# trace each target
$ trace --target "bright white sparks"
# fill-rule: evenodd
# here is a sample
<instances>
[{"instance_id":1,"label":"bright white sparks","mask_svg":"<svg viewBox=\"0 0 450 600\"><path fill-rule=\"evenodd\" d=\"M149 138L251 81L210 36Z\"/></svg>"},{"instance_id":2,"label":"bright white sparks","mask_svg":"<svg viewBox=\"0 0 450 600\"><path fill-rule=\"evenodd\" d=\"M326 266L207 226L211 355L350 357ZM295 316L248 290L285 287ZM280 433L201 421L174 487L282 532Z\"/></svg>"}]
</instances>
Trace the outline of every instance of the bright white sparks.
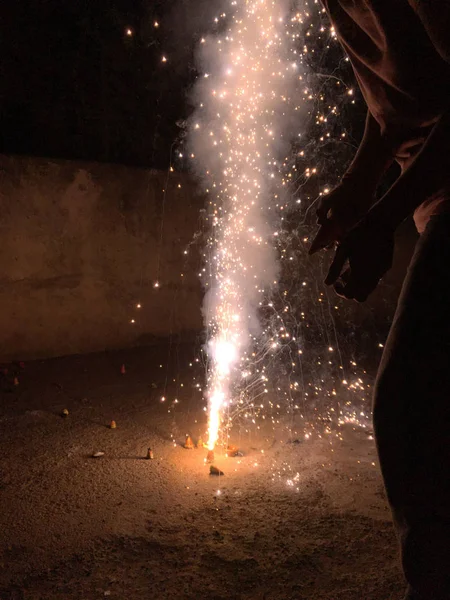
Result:
<instances>
[{"instance_id":1,"label":"bright white sparks","mask_svg":"<svg viewBox=\"0 0 450 600\"><path fill-rule=\"evenodd\" d=\"M195 113L191 136L198 168L206 175L209 203L208 218L213 226L206 257L210 278L204 283L208 290L205 301L205 317L209 334L208 350L210 361L207 390L209 409L209 449L213 449L218 439L222 410L233 403L233 388L242 381L246 355L253 337L258 331L257 308L261 301L261 295L277 280L277 263L272 245L275 213L270 211L275 195L279 198L282 182L279 162L287 143L284 134L288 126L286 91L291 82L299 79L299 66L289 56L290 39L285 30L288 14L287 5L279 0L234 0L230 3L233 14L223 19L229 24L224 34L202 40L202 60L205 72L197 88L199 109Z\"/></svg>"}]
</instances>

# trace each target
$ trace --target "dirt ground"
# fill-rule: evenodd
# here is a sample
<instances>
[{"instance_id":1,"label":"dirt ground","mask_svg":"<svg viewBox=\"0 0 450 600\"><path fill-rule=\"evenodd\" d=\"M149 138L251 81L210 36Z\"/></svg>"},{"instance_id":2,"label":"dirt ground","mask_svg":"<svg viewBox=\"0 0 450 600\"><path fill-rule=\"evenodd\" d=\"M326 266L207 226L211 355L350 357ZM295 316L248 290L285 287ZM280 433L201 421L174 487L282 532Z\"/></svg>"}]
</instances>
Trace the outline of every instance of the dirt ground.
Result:
<instances>
[{"instance_id":1,"label":"dirt ground","mask_svg":"<svg viewBox=\"0 0 450 600\"><path fill-rule=\"evenodd\" d=\"M396 541L384 495L372 437L367 430L345 426L339 435L292 443L282 426L278 432L237 434L233 440L245 455L231 459L219 454L215 464L226 473L223 477L210 476L203 449L187 450L181 446L187 431L196 439L206 428L200 389L193 388L193 374L198 365L189 366L192 350L172 347L168 368L168 347L156 346L150 349L63 358L17 365L3 376L0 409L0 600L92 600L106 597L123 600L193 600L401 600L404 586L398 562ZM154 451L154 460L144 459L149 445ZM96 450L106 453L102 458L91 458ZM67 417L60 416L65 407L70 411ZM107 427L113 418L118 428Z\"/></svg>"}]
</instances>

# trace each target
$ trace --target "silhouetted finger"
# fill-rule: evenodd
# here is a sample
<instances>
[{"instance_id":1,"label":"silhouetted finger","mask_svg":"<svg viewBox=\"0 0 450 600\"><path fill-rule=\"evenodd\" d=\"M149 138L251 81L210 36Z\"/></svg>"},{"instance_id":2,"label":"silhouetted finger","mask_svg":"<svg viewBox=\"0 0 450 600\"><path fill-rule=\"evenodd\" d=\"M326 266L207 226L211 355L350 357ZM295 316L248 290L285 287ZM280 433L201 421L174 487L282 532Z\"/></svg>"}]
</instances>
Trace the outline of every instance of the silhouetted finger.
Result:
<instances>
[{"instance_id":1,"label":"silhouetted finger","mask_svg":"<svg viewBox=\"0 0 450 600\"><path fill-rule=\"evenodd\" d=\"M351 283L346 284L340 281L337 281L333 286L336 293L336 294L342 298L349 299L347 300L352 300L354 297L353 287Z\"/></svg>"},{"instance_id":2,"label":"silhouetted finger","mask_svg":"<svg viewBox=\"0 0 450 600\"><path fill-rule=\"evenodd\" d=\"M328 203L327 203L322 200L322 201L321 205L317 208L316 212L317 220L318 224L323 225L327 222L328 218L329 208Z\"/></svg>"},{"instance_id":3,"label":"silhouetted finger","mask_svg":"<svg viewBox=\"0 0 450 600\"><path fill-rule=\"evenodd\" d=\"M359 285L353 298L358 302L365 302L372 293L376 288L379 283L380 279L376 277L367 280Z\"/></svg>"},{"instance_id":4,"label":"silhouetted finger","mask_svg":"<svg viewBox=\"0 0 450 600\"><path fill-rule=\"evenodd\" d=\"M375 277L359 279L351 275L347 283L340 281L336 282L334 289L339 296L350 300L353 299L358 302L365 302L370 294L375 290L379 282L379 279Z\"/></svg>"},{"instance_id":5,"label":"silhouetted finger","mask_svg":"<svg viewBox=\"0 0 450 600\"><path fill-rule=\"evenodd\" d=\"M328 285L334 284L337 281L348 258L348 254L345 243L341 245L336 249L335 256L329 268L327 276L325 280L325 284Z\"/></svg>"},{"instance_id":6,"label":"silhouetted finger","mask_svg":"<svg viewBox=\"0 0 450 600\"><path fill-rule=\"evenodd\" d=\"M333 286L335 291L337 295L343 298L350 299L347 295L348 289L347 287L349 282L351 281L352 273L350 267L346 268L340 275L338 279Z\"/></svg>"},{"instance_id":7,"label":"silhouetted finger","mask_svg":"<svg viewBox=\"0 0 450 600\"><path fill-rule=\"evenodd\" d=\"M343 271L340 276L340 281L346 284L349 282L352 275L352 272L350 267L349 267Z\"/></svg>"},{"instance_id":8,"label":"silhouetted finger","mask_svg":"<svg viewBox=\"0 0 450 600\"><path fill-rule=\"evenodd\" d=\"M315 253L318 251L323 249L333 242L335 237L333 228L328 225L321 225L313 241L309 250L309 256Z\"/></svg>"}]
</instances>

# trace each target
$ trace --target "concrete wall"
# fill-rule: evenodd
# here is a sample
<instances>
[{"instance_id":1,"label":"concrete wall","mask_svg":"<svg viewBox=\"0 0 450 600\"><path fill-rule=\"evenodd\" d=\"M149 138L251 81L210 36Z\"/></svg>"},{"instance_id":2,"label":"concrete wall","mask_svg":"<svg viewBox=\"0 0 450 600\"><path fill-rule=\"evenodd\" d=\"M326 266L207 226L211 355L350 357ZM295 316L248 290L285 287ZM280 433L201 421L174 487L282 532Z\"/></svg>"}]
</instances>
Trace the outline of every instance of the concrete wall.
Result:
<instances>
[{"instance_id":1,"label":"concrete wall","mask_svg":"<svg viewBox=\"0 0 450 600\"><path fill-rule=\"evenodd\" d=\"M200 261L196 252L187 257L182 253L199 226L199 211L203 204L186 177L171 173L168 181L165 173L105 164L88 164L30 158L0 156L0 360L37 358L125 347L148 343L155 337L166 336L173 332L196 332L201 330L201 287L197 277ZM161 287L152 287L158 278ZM162 210L165 190L164 217Z\"/></svg>"},{"instance_id":2,"label":"concrete wall","mask_svg":"<svg viewBox=\"0 0 450 600\"><path fill-rule=\"evenodd\" d=\"M202 291L198 276L201 264L197 245L193 245L187 256L183 252L201 228L200 210L205 203L187 177L177 174L136 169L110 164L82 163L0 155L0 361L46 357L128 347L152 343L155 339L175 334L185 340L202 331L201 305ZM387 329L415 239L414 231L409 224L399 231L395 266L366 304L343 303L337 328L362 327L370 332L374 328ZM309 262L306 269L320 281L330 257L322 255ZM315 293L309 298L303 298L302 309L310 314L317 310ZM156 280L161 284L159 288L153 287Z\"/></svg>"}]
</instances>

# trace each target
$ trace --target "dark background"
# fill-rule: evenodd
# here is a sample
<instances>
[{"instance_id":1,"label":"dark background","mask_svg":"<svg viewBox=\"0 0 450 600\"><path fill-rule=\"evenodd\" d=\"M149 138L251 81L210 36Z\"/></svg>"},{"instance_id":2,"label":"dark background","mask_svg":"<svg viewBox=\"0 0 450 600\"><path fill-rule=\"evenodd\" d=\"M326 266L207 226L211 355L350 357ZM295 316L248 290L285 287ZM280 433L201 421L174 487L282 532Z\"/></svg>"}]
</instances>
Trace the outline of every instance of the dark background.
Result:
<instances>
[{"instance_id":1,"label":"dark background","mask_svg":"<svg viewBox=\"0 0 450 600\"><path fill-rule=\"evenodd\" d=\"M181 130L177 125L187 114L186 91L194 80L193 52L201 27L208 24L203 5L192 16L192 2L167 0L156 2L137 0L5 0L0 7L0 44L1 66L0 99L0 152L77 159L104 161L159 168L168 166L171 144ZM162 55L169 57L167 63L162 62ZM126 35L129 27L133 35Z\"/></svg>"},{"instance_id":2,"label":"dark background","mask_svg":"<svg viewBox=\"0 0 450 600\"><path fill-rule=\"evenodd\" d=\"M201 35L215 30L214 18L221 5L221 0L160 0L156 2L144 0L3 0L0 9L0 153L33 155L57 158L91 160L165 169L169 163L174 140L178 145L184 136L185 120L191 109L188 98L196 77L194 53ZM337 43L329 50L327 34L307 40L316 51L308 55L313 75L308 85L323 97L325 111L331 97L345 111L330 126L331 133L341 131L343 122L350 135L345 144L327 140L325 144L318 144L317 136L313 139L314 149L328 163L327 174L342 171L342 166L354 152L362 125L364 108L356 104L347 109L348 97L337 94L334 77L327 81L326 74L338 74L352 84L351 67L342 61L342 54ZM321 110L321 101L317 100L317 109ZM327 86L332 88L331 96L327 93ZM129 27L133 35L126 35Z\"/></svg>"}]
</instances>

